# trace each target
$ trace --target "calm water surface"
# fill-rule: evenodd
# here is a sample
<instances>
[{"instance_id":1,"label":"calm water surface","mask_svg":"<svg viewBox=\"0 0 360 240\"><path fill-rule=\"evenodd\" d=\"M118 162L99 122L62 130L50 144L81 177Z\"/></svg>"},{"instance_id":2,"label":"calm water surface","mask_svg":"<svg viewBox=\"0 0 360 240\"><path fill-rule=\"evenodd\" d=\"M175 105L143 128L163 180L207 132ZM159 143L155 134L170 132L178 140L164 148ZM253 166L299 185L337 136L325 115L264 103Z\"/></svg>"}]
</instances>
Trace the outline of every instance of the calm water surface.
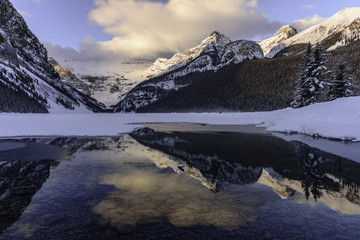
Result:
<instances>
[{"instance_id":1,"label":"calm water surface","mask_svg":"<svg viewBox=\"0 0 360 240\"><path fill-rule=\"evenodd\" d=\"M314 148L298 141L288 141L257 131L232 131L226 128L217 129L201 126L176 127L171 129L166 125L150 126L119 137L93 138L45 138L0 140L0 239L291 239L360 239L360 159L350 159ZM338 142L338 146L346 145L346 149L358 149L360 144L347 144Z\"/></svg>"}]
</instances>

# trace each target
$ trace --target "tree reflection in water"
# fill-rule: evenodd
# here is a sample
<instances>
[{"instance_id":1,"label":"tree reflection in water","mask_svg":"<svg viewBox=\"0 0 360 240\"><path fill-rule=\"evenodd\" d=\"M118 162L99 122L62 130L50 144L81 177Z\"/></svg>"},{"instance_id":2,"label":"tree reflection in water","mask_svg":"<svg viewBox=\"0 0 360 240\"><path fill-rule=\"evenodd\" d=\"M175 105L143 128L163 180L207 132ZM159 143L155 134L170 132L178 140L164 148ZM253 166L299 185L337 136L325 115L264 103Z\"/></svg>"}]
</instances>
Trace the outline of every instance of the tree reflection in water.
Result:
<instances>
[{"instance_id":1,"label":"tree reflection in water","mask_svg":"<svg viewBox=\"0 0 360 240\"><path fill-rule=\"evenodd\" d=\"M321 190L324 189L324 185L325 171L321 165L324 160L322 156L320 156L309 148L305 148L295 144L295 150L297 158L301 171L301 184L304 190L304 193L307 200L309 199L311 193L316 201L322 195Z\"/></svg>"}]
</instances>

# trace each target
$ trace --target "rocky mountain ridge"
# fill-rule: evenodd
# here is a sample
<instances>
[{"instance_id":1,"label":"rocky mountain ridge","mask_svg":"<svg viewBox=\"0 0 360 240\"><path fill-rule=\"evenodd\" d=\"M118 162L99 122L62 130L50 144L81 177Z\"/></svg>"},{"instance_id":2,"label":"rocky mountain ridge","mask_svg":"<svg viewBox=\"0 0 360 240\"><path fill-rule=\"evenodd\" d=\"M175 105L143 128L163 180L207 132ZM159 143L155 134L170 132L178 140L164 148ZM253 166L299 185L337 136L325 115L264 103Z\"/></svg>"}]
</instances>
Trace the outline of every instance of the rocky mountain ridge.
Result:
<instances>
[{"instance_id":1,"label":"rocky mountain ridge","mask_svg":"<svg viewBox=\"0 0 360 240\"><path fill-rule=\"evenodd\" d=\"M76 110L84 112L101 111L105 109L102 104L71 87L66 85L60 81L60 77L48 61L47 50L40 42L36 36L31 32L22 16L16 10L8 0L1 0L0 3L0 72L0 91L2 94L0 104L0 112L63 112ZM22 96L20 99L16 96Z\"/></svg>"},{"instance_id":2,"label":"rocky mountain ridge","mask_svg":"<svg viewBox=\"0 0 360 240\"><path fill-rule=\"evenodd\" d=\"M53 66L54 70L58 73L61 79L65 84L70 86L78 90L87 95L91 96L92 90L91 86L87 83L80 79L74 74L71 71L71 70L59 64L54 58L50 57L48 59L49 63Z\"/></svg>"}]
</instances>

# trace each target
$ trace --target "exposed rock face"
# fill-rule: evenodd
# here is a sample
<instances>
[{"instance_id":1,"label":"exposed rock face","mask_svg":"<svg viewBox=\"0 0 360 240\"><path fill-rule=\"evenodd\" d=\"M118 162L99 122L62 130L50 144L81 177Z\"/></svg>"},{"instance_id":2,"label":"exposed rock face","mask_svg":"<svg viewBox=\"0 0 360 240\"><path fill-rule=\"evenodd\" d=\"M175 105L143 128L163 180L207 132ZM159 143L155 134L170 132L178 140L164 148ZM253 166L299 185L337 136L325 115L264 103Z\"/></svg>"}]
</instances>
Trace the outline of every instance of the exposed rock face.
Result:
<instances>
[{"instance_id":1,"label":"exposed rock face","mask_svg":"<svg viewBox=\"0 0 360 240\"><path fill-rule=\"evenodd\" d=\"M40 42L36 36L31 32L23 18L8 0L0 0L0 85L0 91L3 92L0 103L0 112L6 111L11 112L56 112L69 110L94 111L101 111L105 108L101 104L79 92L75 89L61 82L59 75L48 61L47 50ZM3 96L13 96L11 100ZM16 96L20 97L16 101Z\"/></svg>"},{"instance_id":2,"label":"exposed rock face","mask_svg":"<svg viewBox=\"0 0 360 240\"><path fill-rule=\"evenodd\" d=\"M53 66L54 70L58 73L61 79L61 81L67 85L72 87L78 90L87 95L91 96L92 90L91 86L77 77L67 68L62 66L53 58L49 57L49 63Z\"/></svg>"},{"instance_id":3,"label":"exposed rock face","mask_svg":"<svg viewBox=\"0 0 360 240\"><path fill-rule=\"evenodd\" d=\"M360 39L360 17L358 17L348 26L340 33L340 37L337 40L335 44L329 47L329 50L332 50L339 46L344 46L349 44L350 42L355 41Z\"/></svg>"},{"instance_id":4,"label":"exposed rock face","mask_svg":"<svg viewBox=\"0 0 360 240\"><path fill-rule=\"evenodd\" d=\"M261 48L256 42L243 40L232 42L226 37L220 33L214 32L198 46L188 51L185 58L181 57L179 54L174 56L171 60L157 60L157 62L165 62L166 68L165 72L158 72L161 76L143 82L130 91L122 101L115 106L115 112L126 111L135 111L162 99L172 94L185 87L191 87L193 82L178 81L179 77L183 77L195 72L216 71L225 66L242 62L253 59L259 59L263 58L263 53ZM177 62L173 59L183 59L181 62L171 66L167 64ZM160 67L157 69L165 69Z\"/></svg>"}]
</instances>

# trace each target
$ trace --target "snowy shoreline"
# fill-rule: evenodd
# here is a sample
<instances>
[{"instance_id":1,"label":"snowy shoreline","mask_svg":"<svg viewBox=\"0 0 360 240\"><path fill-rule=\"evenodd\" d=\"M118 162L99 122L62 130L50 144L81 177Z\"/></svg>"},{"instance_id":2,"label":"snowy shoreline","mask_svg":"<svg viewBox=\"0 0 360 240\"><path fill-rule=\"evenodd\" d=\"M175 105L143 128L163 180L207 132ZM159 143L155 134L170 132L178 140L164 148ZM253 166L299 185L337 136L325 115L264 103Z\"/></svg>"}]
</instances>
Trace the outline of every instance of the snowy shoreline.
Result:
<instances>
[{"instance_id":1,"label":"snowy shoreline","mask_svg":"<svg viewBox=\"0 0 360 240\"><path fill-rule=\"evenodd\" d=\"M147 123L192 123L216 125L255 125L260 127L264 127L267 131L274 132L296 133L333 139L349 141L360 141L360 97L341 98L331 102L314 104L300 109L294 109L290 108L268 112L240 113L175 113L155 114L151 113L143 114L136 114L132 113L124 114L29 114L3 113L0 114L0 138L6 138L14 137L59 136L116 136L122 133L128 133L142 126Z\"/></svg>"}]
</instances>

